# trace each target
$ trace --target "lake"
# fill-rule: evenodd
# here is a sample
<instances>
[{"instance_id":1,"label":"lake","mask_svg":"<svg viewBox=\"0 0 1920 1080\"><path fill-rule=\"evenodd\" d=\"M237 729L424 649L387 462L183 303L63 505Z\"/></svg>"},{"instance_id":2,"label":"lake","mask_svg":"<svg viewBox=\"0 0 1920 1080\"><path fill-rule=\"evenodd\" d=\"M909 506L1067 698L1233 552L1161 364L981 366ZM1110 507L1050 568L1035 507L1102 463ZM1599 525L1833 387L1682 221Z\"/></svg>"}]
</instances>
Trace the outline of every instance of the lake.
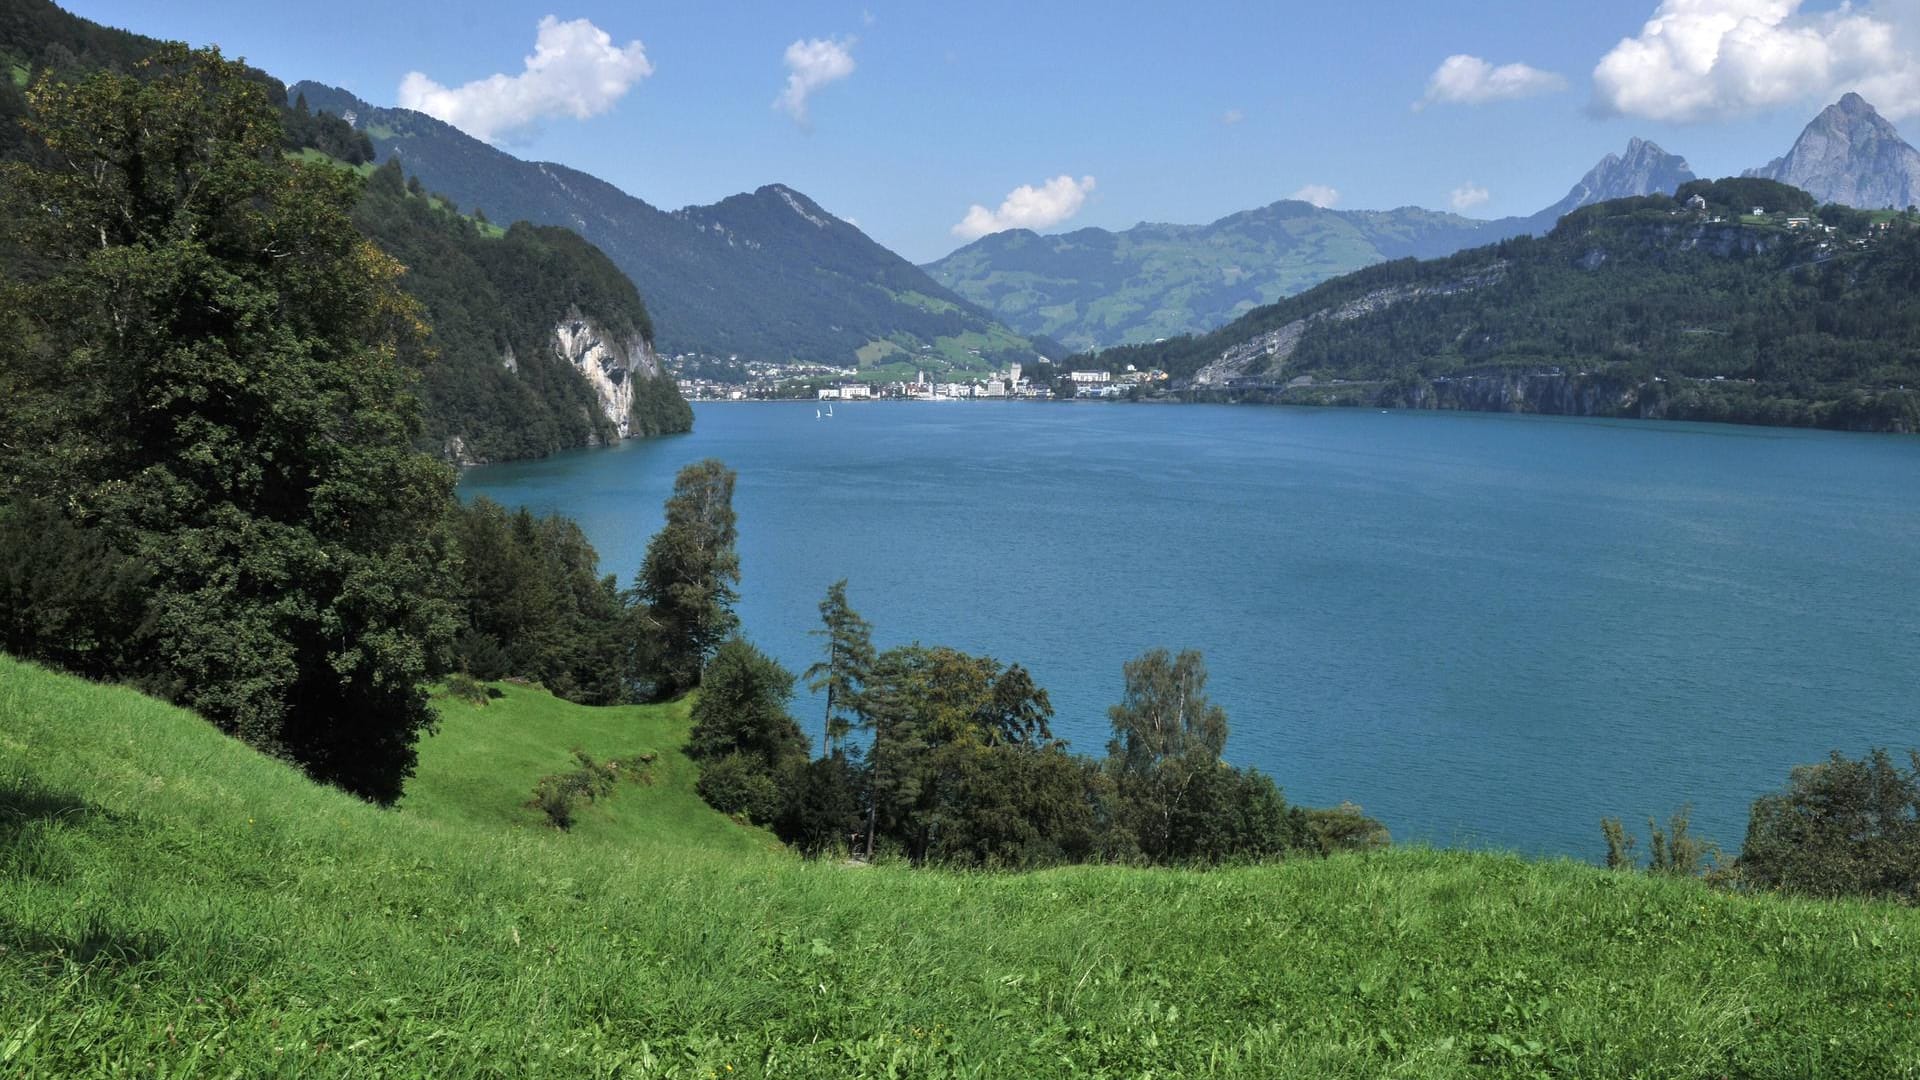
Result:
<instances>
[{"instance_id":1,"label":"lake","mask_svg":"<svg viewBox=\"0 0 1920 1080\"><path fill-rule=\"evenodd\" d=\"M816 658L819 599L841 576L881 647L919 640L1022 663L1052 695L1056 731L1082 752L1102 754L1125 660L1152 646L1202 649L1231 728L1227 758L1271 773L1296 803L1359 802L1403 840L1598 857L1603 814L1638 823L1692 802L1695 832L1737 851L1750 801L1828 751L1917 745L1915 644L1920 642L1920 439L1721 426L1465 414L1267 407L1006 403L842 404L825 420L811 403L697 404L694 434L466 471L461 492L577 518L601 554L602 569L630 582L679 466L712 455L737 470L743 621L748 636L796 673ZM821 703L801 692L794 713L818 743Z\"/></svg>"}]
</instances>

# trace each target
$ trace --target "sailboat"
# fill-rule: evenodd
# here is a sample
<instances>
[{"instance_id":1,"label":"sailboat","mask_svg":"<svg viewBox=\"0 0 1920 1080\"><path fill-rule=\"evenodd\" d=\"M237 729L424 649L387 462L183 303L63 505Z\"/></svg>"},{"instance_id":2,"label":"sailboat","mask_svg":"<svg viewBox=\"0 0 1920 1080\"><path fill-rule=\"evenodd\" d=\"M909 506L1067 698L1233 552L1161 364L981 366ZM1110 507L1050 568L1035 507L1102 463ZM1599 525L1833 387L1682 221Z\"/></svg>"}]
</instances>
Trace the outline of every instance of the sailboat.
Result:
<instances>
[{"instance_id":1,"label":"sailboat","mask_svg":"<svg viewBox=\"0 0 1920 1080\"><path fill-rule=\"evenodd\" d=\"M825 414L826 418L831 418L833 415L833 407L830 403Z\"/></svg>"},{"instance_id":2,"label":"sailboat","mask_svg":"<svg viewBox=\"0 0 1920 1080\"><path fill-rule=\"evenodd\" d=\"M820 410L816 407L816 420L820 420L822 417Z\"/></svg>"}]
</instances>

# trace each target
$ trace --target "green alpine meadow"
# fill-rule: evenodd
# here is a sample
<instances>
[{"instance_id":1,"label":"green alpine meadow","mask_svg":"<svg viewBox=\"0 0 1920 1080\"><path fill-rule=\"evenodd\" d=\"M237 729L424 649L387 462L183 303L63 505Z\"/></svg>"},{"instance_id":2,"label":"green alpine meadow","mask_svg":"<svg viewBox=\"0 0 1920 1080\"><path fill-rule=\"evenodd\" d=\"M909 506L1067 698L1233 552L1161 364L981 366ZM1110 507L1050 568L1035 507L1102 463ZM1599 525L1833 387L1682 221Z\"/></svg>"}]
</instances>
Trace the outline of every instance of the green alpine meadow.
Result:
<instances>
[{"instance_id":1,"label":"green alpine meadow","mask_svg":"<svg viewBox=\"0 0 1920 1080\"><path fill-rule=\"evenodd\" d=\"M0 779L5 782L0 1005L0 1074L11 1076L968 1076L1053 1074L1131 1076L1893 1076L1913 1075L1920 1048L1920 919L1905 906L1731 894L1691 880L1489 854L1403 849L1207 870L1078 867L1008 875L805 858L706 807L694 792L684 705L586 708L510 683L482 705L441 697L408 794L388 811L319 785L219 734L195 716L136 694L0 660ZM635 767L563 833L525 803L538 778L574 765L573 751Z\"/></svg>"}]
</instances>

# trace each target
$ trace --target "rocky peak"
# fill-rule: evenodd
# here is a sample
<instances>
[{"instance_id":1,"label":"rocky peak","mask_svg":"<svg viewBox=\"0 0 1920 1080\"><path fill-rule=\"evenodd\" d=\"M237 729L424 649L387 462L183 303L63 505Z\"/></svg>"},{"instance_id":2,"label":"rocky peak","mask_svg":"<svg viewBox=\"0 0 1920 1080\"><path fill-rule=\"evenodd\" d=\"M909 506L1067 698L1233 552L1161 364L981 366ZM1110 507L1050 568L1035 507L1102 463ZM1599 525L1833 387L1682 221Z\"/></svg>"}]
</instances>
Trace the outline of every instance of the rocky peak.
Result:
<instances>
[{"instance_id":1,"label":"rocky peak","mask_svg":"<svg viewBox=\"0 0 1920 1080\"><path fill-rule=\"evenodd\" d=\"M1572 187L1567 196L1547 211L1555 218L1586 205L1610 200L1658 193L1671 194L1681 185L1696 178L1687 161L1682 157L1667 152L1651 141L1635 137L1628 142L1624 155L1609 153Z\"/></svg>"},{"instance_id":2,"label":"rocky peak","mask_svg":"<svg viewBox=\"0 0 1920 1080\"><path fill-rule=\"evenodd\" d=\"M1776 180L1803 189L1819 200L1870 209L1909 206L1920 200L1920 152L1900 138L1897 130L1857 93L1849 93L1825 109L1808 124L1787 154L1743 175Z\"/></svg>"}]
</instances>

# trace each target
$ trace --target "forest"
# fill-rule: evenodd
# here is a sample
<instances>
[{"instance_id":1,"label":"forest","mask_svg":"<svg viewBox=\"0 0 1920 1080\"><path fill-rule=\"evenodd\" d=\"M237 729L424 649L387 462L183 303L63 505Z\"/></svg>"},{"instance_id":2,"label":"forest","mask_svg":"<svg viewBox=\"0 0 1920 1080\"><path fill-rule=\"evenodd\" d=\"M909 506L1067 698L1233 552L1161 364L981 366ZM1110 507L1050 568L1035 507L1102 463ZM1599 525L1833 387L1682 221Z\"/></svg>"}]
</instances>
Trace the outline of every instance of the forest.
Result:
<instances>
[{"instance_id":1,"label":"forest","mask_svg":"<svg viewBox=\"0 0 1920 1080\"><path fill-rule=\"evenodd\" d=\"M1592 398L1604 414L1909 431L1920 427L1920 310L1908 301L1920 283L1920 213L1868 213L1814 202L1805 193L1765 179L1696 181L1676 193L1596 204L1568 214L1548 236L1515 238L1432 261L1399 260L1359 271L1251 313L1209 334L1111 350L1072 361L1116 370L1160 368L1185 381L1226 352L1300 320L1303 330L1293 351L1278 363L1248 365L1231 387L1193 388L1195 395L1407 406L1442 400L1457 380L1549 375L1603 391Z\"/></svg>"}]
</instances>

